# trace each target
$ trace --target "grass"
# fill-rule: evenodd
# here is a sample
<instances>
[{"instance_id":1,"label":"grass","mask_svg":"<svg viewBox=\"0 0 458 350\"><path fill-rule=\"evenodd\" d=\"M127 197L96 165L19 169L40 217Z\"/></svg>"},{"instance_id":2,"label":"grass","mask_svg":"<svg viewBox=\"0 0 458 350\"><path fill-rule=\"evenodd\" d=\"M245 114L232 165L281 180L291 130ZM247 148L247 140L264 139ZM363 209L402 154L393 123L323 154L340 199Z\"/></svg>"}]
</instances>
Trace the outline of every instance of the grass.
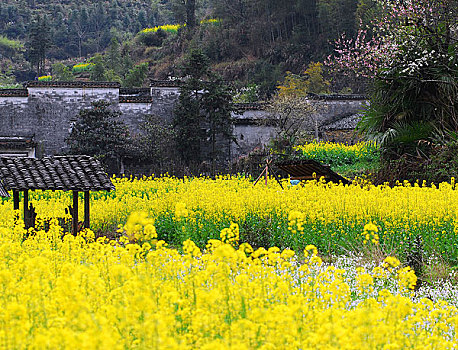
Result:
<instances>
[{"instance_id":1,"label":"grass","mask_svg":"<svg viewBox=\"0 0 458 350\"><path fill-rule=\"evenodd\" d=\"M352 179L352 178L359 177L369 174L374 173L379 169L380 163L377 159L373 161L358 161L354 163L350 164L346 164L337 166L331 166L331 169L344 177Z\"/></svg>"}]
</instances>

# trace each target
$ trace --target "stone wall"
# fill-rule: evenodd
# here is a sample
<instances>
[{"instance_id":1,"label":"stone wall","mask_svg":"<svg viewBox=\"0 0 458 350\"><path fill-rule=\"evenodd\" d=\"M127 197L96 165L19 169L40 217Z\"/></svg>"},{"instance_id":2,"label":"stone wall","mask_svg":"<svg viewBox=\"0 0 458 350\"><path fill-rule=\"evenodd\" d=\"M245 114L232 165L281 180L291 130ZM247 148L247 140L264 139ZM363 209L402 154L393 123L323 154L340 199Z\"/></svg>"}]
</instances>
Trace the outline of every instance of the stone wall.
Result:
<instances>
[{"instance_id":1,"label":"stone wall","mask_svg":"<svg viewBox=\"0 0 458 350\"><path fill-rule=\"evenodd\" d=\"M250 108L242 109L240 113L233 113L232 117L233 117L235 121L233 133L236 142L232 143L231 148L231 154L233 157L237 157L241 155L247 154L256 148L261 147L269 143L270 139L275 138L275 129L270 120L269 116L263 108L262 104Z\"/></svg>"},{"instance_id":2,"label":"stone wall","mask_svg":"<svg viewBox=\"0 0 458 350\"><path fill-rule=\"evenodd\" d=\"M173 113L174 107L179 97L179 86L151 86L151 94L153 102L152 105L151 113L156 116L163 118L166 122L170 123L173 118Z\"/></svg>"},{"instance_id":3,"label":"stone wall","mask_svg":"<svg viewBox=\"0 0 458 350\"><path fill-rule=\"evenodd\" d=\"M129 128L134 134L138 134L142 132L141 125L146 121L146 116L152 114L152 104L143 102L124 102L118 104L118 109L121 113L121 120L123 120Z\"/></svg>"},{"instance_id":4,"label":"stone wall","mask_svg":"<svg viewBox=\"0 0 458 350\"><path fill-rule=\"evenodd\" d=\"M33 136L36 147L36 157L66 153L66 140L81 109L89 107L92 102L99 100L106 100L112 103L112 108L121 112L122 118L134 133L140 133L145 117L149 114L163 118L164 122L171 123L173 116L173 110L179 96L180 82L152 82L150 89L120 89L119 83L77 82L34 82L26 84L26 89L0 90L0 136L11 137ZM248 153L253 149L267 143L275 135L275 129L269 121L270 117L262 105L243 105L239 114L233 114L235 121L234 132L237 142L228 147L232 158ZM314 116L322 126L337 116L356 113L363 108L364 98L346 97L332 97L310 96L311 101L323 108Z\"/></svg>"}]
</instances>

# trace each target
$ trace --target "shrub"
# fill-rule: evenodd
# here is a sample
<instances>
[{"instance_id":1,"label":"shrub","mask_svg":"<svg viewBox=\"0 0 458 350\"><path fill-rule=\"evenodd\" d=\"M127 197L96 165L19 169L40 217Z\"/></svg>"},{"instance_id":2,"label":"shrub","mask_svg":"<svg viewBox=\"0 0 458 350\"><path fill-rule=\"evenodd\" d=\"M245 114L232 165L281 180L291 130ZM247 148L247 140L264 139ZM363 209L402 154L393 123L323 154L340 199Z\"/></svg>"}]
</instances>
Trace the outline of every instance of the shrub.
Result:
<instances>
[{"instance_id":1,"label":"shrub","mask_svg":"<svg viewBox=\"0 0 458 350\"><path fill-rule=\"evenodd\" d=\"M91 71L94 65L93 63L80 63L73 66L72 71L74 73L88 72Z\"/></svg>"},{"instance_id":2,"label":"shrub","mask_svg":"<svg viewBox=\"0 0 458 350\"><path fill-rule=\"evenodd\" d=\"M160 28L156 30L149 30L151 31L143 30L143 31L139 33L138 37L140 42L146 46L158 46L156 47L162 46L163 41L164 41L167 36L167 32Z\"/></svg>"},{"instance_id":3,"label":"shrub","mask_svg":"<svg viewBox=\"0 0 458 350\"><path fill-rule=\"evenodd\" d=\"M48 75L44 76L42 76L38 77L38 81L50 81L52 80L52 76Z\"/></svg>"}]
</instances>

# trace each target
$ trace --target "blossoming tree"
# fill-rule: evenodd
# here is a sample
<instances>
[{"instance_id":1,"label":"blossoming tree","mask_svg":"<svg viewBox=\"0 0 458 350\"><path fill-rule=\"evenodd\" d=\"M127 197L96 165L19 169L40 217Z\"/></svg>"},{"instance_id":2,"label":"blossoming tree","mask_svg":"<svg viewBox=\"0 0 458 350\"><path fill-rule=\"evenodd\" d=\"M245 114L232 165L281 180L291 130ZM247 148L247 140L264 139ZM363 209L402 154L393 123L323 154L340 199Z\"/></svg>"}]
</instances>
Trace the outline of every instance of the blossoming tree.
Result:
<instances>
[{"instance_id":1,"label":"blossoming tree","mask_svg":"<svg viewBox=\"0 0 458 350\"><path fill-rule=\"evenodd\" d=\"M368 26L360 28L355 38L350 39L343 36L335 43L335 54L328 58L328 64L345 74L353 74L370 79L373 83L373 90L370 99L370 107L360 124L360 129L381 142L393 157L414 150L418 153L423 146L431 143L421 141L445 142L455 137L458 130L457 102L458 98L458 78L457 43L458 31L457 16L458 0L402 0L396 1L374 0L374 4L379 7L381 15Z\"/></svg>"}]
</instances>

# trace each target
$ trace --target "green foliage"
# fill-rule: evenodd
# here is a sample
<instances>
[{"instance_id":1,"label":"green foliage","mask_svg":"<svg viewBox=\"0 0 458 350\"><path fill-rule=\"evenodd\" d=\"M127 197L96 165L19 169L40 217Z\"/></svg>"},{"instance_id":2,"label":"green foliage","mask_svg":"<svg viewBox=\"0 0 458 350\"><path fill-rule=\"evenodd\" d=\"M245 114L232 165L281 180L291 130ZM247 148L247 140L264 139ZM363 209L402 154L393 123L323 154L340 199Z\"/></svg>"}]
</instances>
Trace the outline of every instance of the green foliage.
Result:
<instances>
[{"instance_id":1,"label":"green foliage","mask_svg":"<svg viewBox=\"0 0 458 350\"><path fill-rule=\"evenodd\" d=\"M354 0L341 0L337 1L333 0L319 0L317 3L318 16L319 22L323 24L321 34L328 39L328 42L323 42L324 46L329 49L329 43L334 41L339 38L342 33L346 33L347 37L352 37L356 32L356 26L358 22L356 19L356 15L358 7L362 10L361 3L366 2L366 0L352 1Z\"/></svg>"},{"instance_id":2,"label":"green foliage","mask_svg":"<svg viewBox=\"0 0 458 350\"><path fill-rule=\"evenodd\" d=\"M106 70L105 63L103 59L102 55L98 54L91 59L91 63L93 64L91 71L91 80L94 81L104 81L106 80L105 73L106 75Z\"/></svg>"},{"instance_id":3,"label":"green foliage","mask_svg":"<svg viewBox=\"0 0 458 350\"><path fill-rule=\"evenodd\" d=\"M154 0L108 0L103 2L91 0L76 3L63 0L57 0L48 4L42 3L35 9L26 2L14 0L4 0L0 5L0 33L13 40L25 40L26 24L31 22L34 13L47 16L51 33L52 49L47 51L47 57L54 59L64 59L78 57L90 57L107 49L105 64L106 71L112 69L116 74L111 74L111 79L117 79L116 75L124 79L133 65L126 68L116 59L118 50L117 44L130 43L129 50L135 63L151 60L156 62L150 68L155 77L161 79L174 72L176 59L183 56L190 47L200 47L212 60L211 64L224 64L235 68L217 71L227 80L241 80L240 86L253 83L259 86L259 98L266 99L272 95L286 71L302 72L312 60L321 60L329 54L331 49L327 43L333 39L336 33L355 32L355 13L358 0L288 0L280 2L272 0L245 0L241 1L223 0L208 1ZM241 61L246 61L241 70L236 63ZM328 9L325 16L323 8ZM157 49L144 48L143 45Z\"/></svg>"},{"instance_id":4,"label":"green foliage","mask_svg":"<svg viewBox=\"0 0 458 350\"><path fill-rule=\"evenodd\" d=\"M124 81L124 86L129 87L141 87L143 84L147 76L148 70L148 63L146 62L135 66L133 69L129 70L129 71Z\"/></svg>"},{"instance_id":5,"label":"green foliage","mask_svg":"<svg viewBox=\"0 0 458 350\"><path fill-rule=\"evenodd\" d=\"M117 82L121 84L122 82L122 78L112 69L110 69L106 71L104 75L104 80L110 82Z\"/></svg>"},{"instance_id":6,"label":"green foliage","mask_svg":"<svg viewBox=\"0 0 458 350\"><path fill-rule=\"evenodd\" d=\"M92 69L94 65L93 63L81 63L74 65L72 68L72 72L76 74L83 72L90 72Z\"/></svg>"},{"instance_id":7,"label":"green foliage","mask_svg":"<svg viewBox=\"0 0 458 350\"><path fill-rule=\"evenodd\" d=\"M12 58L17 52L22 52L24 49L24 45L19 41L15 40L11 40L6 37L2 35L0 35L0 57L4 56L8 58Z\"/></svg>"},{"instance_id":8,"label":"green foliage","mask_svg":"<svg viewBox=\"0 0 458 350\"><path fill-rule=\"evenodd\" d=\"M10 72L12 71L8 71L4 73L0 72L0 87L3 88L18 88L18 86L16 83L16 81L14 75Z\"/></svg>"},{"instance_id":9,"label":"green foliage","mask_svg":"<svg viewBox=\"0 0 458 350\"><path fill-rule=\"evenodd\" d=\"M268 99L276 92L278 83L283 76L282 70L279 66L271 64L268 60L259 60L253 68L252 77L251 81L259 86L259 93L262 98Z\"/></svg>"},{"instance_id":10,"label":"green foliage","mask_svg":"<svg viewBox=\"0 0 458 350\"><path fill-rule=\"evenodd\" d=\"M107 51L106 56L106 63L107 67L109 70L113 70L115 72L119 72L121 68L121 60L120 45L118 40L114 35L110 41L110 45Z\"/></svg>"},{"instance_id":11,"label":"green foliage","mask_svg":"<svg viewBox=\"0 0 458 350\"><path fill-rule=\"evenodd\" d=\"M154 30L148 31L144 30L140 32L137 36L138 39L143 45L148 46L154 46L158 47L162 46L163 43L167 36L167 33L174 32L171 30L164 30L160 28L156 30Z\"/></svg>"},{"instance_id":12,"label":"green foliage","mask_svg":"<svg viewBox=\"0 0 458 350\"><path fill-rule=\"evenodd\" d=\"M144 123L141 124L142 133L137 140L138 153L138 157L141 161L149 164L156 174L165 173L169 167L170 164L175 162L178 157L176 149L176 134L172 125L165 123L163 118L151 115L147 115Z\"/></svg>"},{"instance_id":13,"label":"green foliage","mask_svg":"<svg viewBox=\"0 0 458 350\"><path fill-rule=\"evenodd\" d=\"M379 142L383 146L385 156L390 159L396 158L405 153L415 154L428 152L428 141L433 141L434 137L438 133L446 137L447 130L458 131L457 112L456 104L451 104L446 101L455 101L458 97L458 70L441 63L436 66L431 65L421 68L421 77L404 75L395 69L385 73L385 78L377 80L373 92L370 105L359 126L360 130ZM445 63L454 63L447 59Z\"/></svg>"},{"instance_id":14,"label":"green foliage","mask_svg":"<svg viewBox=\"0 0 458 350\"><path fill-rule=\"evenodd\" d=\"M238 90L234 96L234 102L237 103L254 103L259 101L260 100L259 93L259 87L255 84L248 84L247 86L242 88Z\"/></svg>"},{"instance_id":15,"label":"green foliage","mask_svg":"<svg viewBox=\"0 0 458 350\"><path fill-rule=\"evenodd\" d=\"M163 239L172 245L181 245L184 240L189 238L203 249L208 239L218 239L220 231L235 221L240 226L240 238L254 247L269 247L273 246L292 249L296 251L303 251L306 245L311 244L315 245L323 255L333 256L363 249L365 247L361 241L361 234L364 230L364 223L347 220L338 221L334 223L328 223L320 221L307 220L302 224L303 232L299 234L292 234L288 227L288 214L277 208L260 214L255 212L248 212L244 218L238 220L224 215L220 220L215 220L202 209L194 211L194 220L178 219L170 212L163 213L156 219L155 224L159 239ZM452 219L442 222L434 222L417 225L411 225L407 231L404 224L398 223L394 225L379 217L368 215L367 220L372 222L384 232L390 231L390 234L381 236L379 245L382 251L391 251L395 250L401 260L409 260L410 256L415 253L415 246L409 243L416 237L421 237L423 244L423 254L430 257L438 254L449 263L455 266L458 262L458 252L455 245L454 223ZM439 233L440 239L437 239Z\"/></svg>"},{"instance_id":16,"label":"green foliage","mask_svg":"<svg viewBox=\"0 0 458 350\"><path fill-rule=\"evenodd\" d=\"M448 182L452 177L455 178L458 173L458 141L456 139L444 145L437 145L429 144L428 157L416 155L403 154L399 159L389 160L384 159L378 172L375 183L380 183L389 182L394 185L398 181L408 180L412 183L417 182L421 184L424 180L426 184Z\"/></svg>"},{"instance_id":17,"label":"green foliage","mask_svg":"<svg viewBox=\"0 0 458 350\"><path fill-rule=\"evenodd\" d=\"M69 67L60 62L53 64L52 67L53 79L59 81L70 81L74 80L74 77L72 72Z\"/></svg>"},{"instance_id":18,"label":"green foliage","mask_svg":"<svg viewBox=\"0 0 458 350\"><path fill-rule=\"evenodd\" d=\"M398 49L394 58L377 73L367 113L363 117L359 126L360 130L379 143L384 148L383 156L388 160L396 159L404 155L428 156L431 151L431 143L445 144L452 139L448 136L458 131L458 90L458 72L457 45L458 37L454 31L458 8L455 2L432 1L423 3L425 14L411 14L399 28L394 28L390 34Z\"/></svg>"},{"instance_id":19,"label":"green foliage","mask_svg":"<svg viewBox=\"0 0 458 350\"><path fill-rule=\"evenodd\" d=\"M120 113L111 109L109 103L105 101L92 102L92 108L81 110L68 138L67 143L70 154L84 154L94 156L104 160L115 159L119 159L127 153L129 143L128 140L128 129L126 125L119 120Z\"/></svg>"},{"instance_id":20,"label":"green foliage","mask_svg":"<svg viewBox=\"0 0 458 350\"><path fill-rule=\"evenodd\" d=\"M3 0L0 3L0 33L13 40L25 40L27 35L26 29L32 21L33 17L37 14L48 16L52 37L53 50L49 51L49 57L55 59L65 59L71 57L82 57L92 55L103 50L109 45L113 30L121 33L120 38L127 39L143 28L157 25L161 23L172 23L173 19L171 15L156 13L151 7L151 0L120 1L116 0L99 1L91 0L76 2L64 0L55 0L51 2L41 1L34 6L29 1Z\"/></svg>"},{"instance_id":21,"label":"green foliage","mask_svg":"<svg viewBox=\"0 0 458 350\"><path fill-rule=\"evenodd\" d=\"M232 124L231 113L233 109L232 94L229 87L223 82L221 78L210 71L208 57L200 50L191 50L182 65L181 76L186 79L180 89L180 96L174 112L174 126L177 133L177 148L184 162L189 166L195 167L203 160L210 160L212 164L212 171L215 172L217 161L222 161L221 149L217 148L217 138L222 137L227 140L232 138ZM205 148L208 149L206 157L203 152Z\"/></svg>"},{"instance_id":22,"label":"green foliage","mask_svg":"<svg viewBox=\"0 0 458 350\"><path fill-rule=\"evenodd\" d=\"M27 48L27 55L30 62L36 69L37 75L42 75L44 68L45 62L47 55L52 43L51 38L51 31L48 20L46 16L43 17L37 16L32 22L29 27L28 33Z\"/></svg>"}]
</instances>

